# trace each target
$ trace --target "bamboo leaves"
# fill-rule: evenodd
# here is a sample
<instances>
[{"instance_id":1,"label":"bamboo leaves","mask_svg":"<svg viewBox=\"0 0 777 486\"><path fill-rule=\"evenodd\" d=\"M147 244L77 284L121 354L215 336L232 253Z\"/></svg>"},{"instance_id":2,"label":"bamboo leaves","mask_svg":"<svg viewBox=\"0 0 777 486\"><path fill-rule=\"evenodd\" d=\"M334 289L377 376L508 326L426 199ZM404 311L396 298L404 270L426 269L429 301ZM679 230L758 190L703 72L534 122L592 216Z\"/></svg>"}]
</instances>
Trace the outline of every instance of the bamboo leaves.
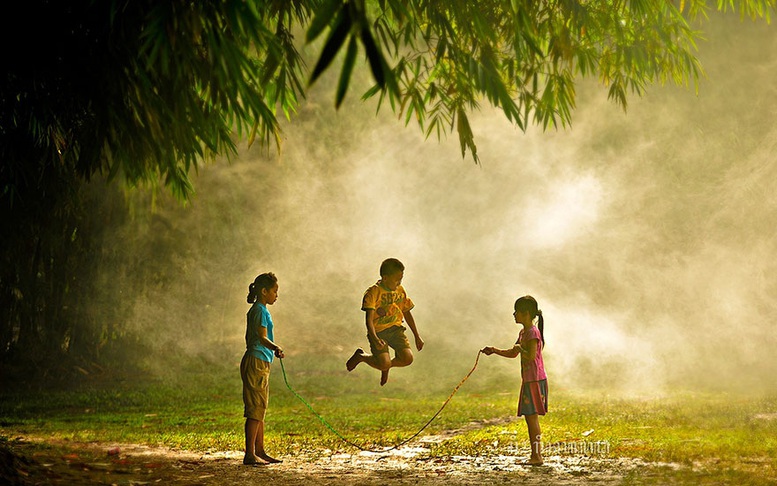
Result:
<instances>
[{"instance_id":1,"label":"bamboo leaves","mask_svg":"<svg viewBox=\"0 0 777 486\"><path fill-rule=\"evenodd\" d=\"M351 37L347 50L337 88L336 97L336 107L339 108L345 96L356 59L357 49L357 43L356 38Z\"/></svg>"},{"instance_id":2,"label":"bamboo leaves","mask_svg":"<svg viewBox=\"0 0 777 486\"><path fill-rule=\"evenodd\" d=\"M363 1L348 1L344 2L333 0L324 4L313 20L305 36L308 42L314 41L329 25L329 34L310 77L310 84L314 83L331 64L347 40L348 44L341 70L335 96L335 107L340 107L347 91L349 83L355 64L358 47L356 42L360 40L364 48L374 78L379 88L384 89L388 83L390 89L396 93L397 88L385 58L374 38L365 11Z\"/></svg>"},{"instance_id":3,"label":"bamboo leaves","mask_svg":"<svg viewBox=\"0 0 777 486\"><path fill-rule=\"evenodd\" d=\"M385 108L384 100L404 123L416 122L426 136L457 132L462 146L477 161L473 130L466 115L485 100L523 130L534 123L546 128L569 125L575 105L575 83L580 76L599 79L613 101L625 109L630 94L641 95L650 83L696 84L705 73L695 55L699 32L690 27L690 20L704 18L710 10L736 11L743 16L770 20L776 0L707 0L661 1L563 0L552 2L525 0L229 0L221 2L193 2L186 0L139 0L135 2L56 3L30 0L23 7L50 26L40 43L57 49L29 52L36 44L20 46L9 54L4 100L16 100L3 115L3 125L26 132L12 140L33 140L34 146L18 149L19 153L44 154L37 164L42 172L54 162L85 178L95 173L124 177L130 185L161 182L185 199L192 189L186 175L203 160L236 153L235 135L266 145L281 142L277 112L290 120L307 88L338 60L342 61L334 96L335 106L341 107L363 52L375 84L361 98L378 97L377 109ZM325 35L311 72L307 70L292 33L302 30L309 45ZM17 67L30 57L51 68L33 76ZM15 179L2 190L9 194L18 194ZM29 174L25 180L41 180L42 174Z\"/></svg>"},{"instance_id":4,"label":"bamboo leaves","mask_svg":"<svg viewBox=\"0 0 777 486\"><path fill-rule=\"evenodd\" d=\"M351 18L349 4L345 3L339 10L336 17L318 60L311 74L310 83L312 84L329 66L348 36L353 24L353 19ZM308 35L309 40L314 40L313 36Z\"/></svg>"}]
</instances>

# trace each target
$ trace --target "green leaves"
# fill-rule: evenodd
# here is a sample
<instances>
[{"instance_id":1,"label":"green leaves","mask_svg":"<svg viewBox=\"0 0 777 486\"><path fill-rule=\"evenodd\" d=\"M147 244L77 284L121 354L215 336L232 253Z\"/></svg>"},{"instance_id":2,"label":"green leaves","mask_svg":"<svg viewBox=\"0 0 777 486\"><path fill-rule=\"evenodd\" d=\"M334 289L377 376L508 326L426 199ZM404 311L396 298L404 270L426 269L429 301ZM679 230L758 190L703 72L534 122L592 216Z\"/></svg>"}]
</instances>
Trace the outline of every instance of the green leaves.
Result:
<instances>
[{"instance_id":1,"label":"green leaves","mask_svg":"<svg viewBox=\"0 0 777 486\"><path fill-rule=\"evenodd\" d=\"M346 39L352 27L353 20L351 19L349 4L347 3L340 8L320 56L312 72L310 82L311 84L328 68Z\"/></svg>"},{"instance_id":2,"label":"green leaves","mask_svg":"<svg viewBox=\"0 0 777 486\"><path fill-rule=\"evenodd\" d=\"M468 147L476 164L479 164L479 159L477 155L477 148L474 142L474 135L471 129L468 118L465 111L460 108L457 112L457 122L456 126L459 137L461 149L462 157L466 156L465 155Z\"/></svg>"},{"instance_id":3,"label":"green leaves","mask_svg":"<svg viewBox=\"0 0 777 486\"><path fill-rule=\"evenodd\" d=\"M465 114L483 100L503 111L507 119L523 130L532 123L546 128L570 125L575 105L575 85L578 77L596 77L607 89L611 100L626 109L630 94L641 95L650 84L670 81L680 85L697 84L704 73L695 55L698 33L690 28L683 11L693 14L705 11L708 1L689 0L679 8L672 2L655 2L644 0L630 2L592 1L535 2L527 0L451 0L444 2L382 1L371 30L387 52L393 53L391 76L397 82L398 92L388 91L380 84L366 92L363 98L379 96L378 109L387 98L392 108L406 124L415 119L427 136L456 130L464 155L468 150L477 162L473 131ZM715 8L739 10L744 15L768 20L775 0L717 0ZM378 56L370 56L372 72L379 84L382 71ZM400 11L389 7L400 2L405 8ZM370 39L365 36L363 44L367 47Z\"/></svg>"},{"instance_id":4,"label":"green leaves","mask_svg":"<svg viewBox=\"0 0 777 486\"><path fill-rule=\"evenodd\" d=\"M331 21L342 8L343 7L342 0L328 0L323 2L319 8L316 11L312 21L306 33L306 40L308 43L313 41L324 31Z\"/></svg>"},{"instance_id":5,"label":"green leaves","mask_svg":"<svg viewBox=\"0 0 777 486\"><path fill-rule=\"evenodd\" d=\"M357 43L355 38L351 37L339 80L336 95L336 107L339 108L347 90L355 62L357 51Z\"/></svg>"},{"instance_id":6,"label":"green leaves","mask_svg":"<svg viewBox=\"0 0 777 486\"><path fill-rule=\"evenodd\" d=\"M30 145L9 151L34 157L40 174L24 174L4 184L1 192L15 197L24 181L44 180L47 168L57 164L86 179L95 173L123 176L130 185L161 181L185 199L192 190L187 174L205 159L236 153L234 135L264 144L280 143L279 110L290 120L305 90L340 59L342 63L334 96L335 107L341 107L359 63L360 45L376 85L361 98L378 97L377 110L386 102L405 124L414 120L427 136L457 132L463 149L477 161L473 130L465 116L483 101L502 110L508 120L523 130L534 122L545 128L569 125L575 105L575 83L579 77L594 77L604 85L611 100L625 108L630 94L640 95L652 83L697 84L704 73L695 53L699 33L690 27L689 19L703 18L709 10L738 11L741 16L770 20L776 0L707 0L614 2L610 0L541 2L530 0L243 0L212 2L178 0L123 2L93 2L42 9L43 0L31 0L27 12L41 11L41 20L50 26L40 44L56 46L49 52L34 51L35 44L19 46L12 59L34 58L49 68L33 76L18 67L24 63L8 62L4 99L19 100L2 113L4 126L19 131L9 141L31 140ZM327 34L311 71L307 73L292 33L303 29L308 44ZM28 167L23 159L8 164Z\"/></svg>"},{"instance_id":7,"label":"green leaves","mask_svg":"<svg viewBox=\"0 0 777 486\"><path fill-rule=\"evenodd\" d=\"M388 88L396 95L398 91L397 86L390 69L381 50L375 41L365 12L363 3L357 0L341 3L337 1L327 2L316 16L306 34L306 39L310 42L316 39L323 31L329 25L330 32L310 77L310 84L314 83L331 64L348 38L349 40L339 79L335 97L335 105L339 108L345 96L356 60L357 50L357 41L361 41L366 53L372 73L378 87L382 90ZM330 26L327 22L334 14L334 20Z\"/></svg>"}]
</instances>

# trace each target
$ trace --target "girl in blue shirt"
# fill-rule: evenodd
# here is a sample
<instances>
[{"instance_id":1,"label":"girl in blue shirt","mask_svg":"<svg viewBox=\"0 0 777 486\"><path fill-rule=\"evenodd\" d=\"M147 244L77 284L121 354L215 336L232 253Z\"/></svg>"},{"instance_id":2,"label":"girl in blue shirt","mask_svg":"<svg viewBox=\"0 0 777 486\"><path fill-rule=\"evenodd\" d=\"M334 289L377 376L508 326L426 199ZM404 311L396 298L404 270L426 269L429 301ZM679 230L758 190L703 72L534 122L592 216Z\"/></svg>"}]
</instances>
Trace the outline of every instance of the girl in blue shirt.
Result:
<instances>
[{"instance_id":1,"label":"girl in blue shirt","mask_svg":"<svg viewBox=\"0 0 777 486\"><path fill-rule=\"evenodd\" d=\"M247 314L246 343L246 351L242 359L240 368L243 385L243 393L245 425L245 453L243 464L250 465L282 462L266 454L264 448L264 421L269 399L269 383L270 365L274 357L284 358L283 349L274 342L273 320L266 306L274 304L278 296L278 284L276 276L272 273L265 273L256 277L255 281L249 285L247 301L251 306Z\"/></svg>"}]
</instances>

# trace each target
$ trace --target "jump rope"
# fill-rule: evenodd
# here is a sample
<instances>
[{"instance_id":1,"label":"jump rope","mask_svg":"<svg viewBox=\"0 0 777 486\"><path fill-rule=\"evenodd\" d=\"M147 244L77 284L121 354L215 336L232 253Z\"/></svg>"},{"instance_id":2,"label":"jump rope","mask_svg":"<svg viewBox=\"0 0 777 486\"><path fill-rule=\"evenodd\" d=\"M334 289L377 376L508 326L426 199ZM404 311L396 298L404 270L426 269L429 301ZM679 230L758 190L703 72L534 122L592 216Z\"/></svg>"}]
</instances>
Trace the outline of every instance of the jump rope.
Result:
<instances>
[{"instance_id":1,"label":"jump rope","mask_svg":"<svg viewBox=\"0 0 777 486\"><path fill-rule=\"evenodd\" d=\"M379 453L392 451L406 444L414 439L422 433L438 416L448 404L459 389L473 373L477 367L480 356L483 352L478 350L474 365L464 378L459 382L445 401L435 414L414 434L408 438L394 445L389 448L375 449L364 447L348 439L335 429L326 419L313 409L311 405L291 387L288 381L283 359L279 358L281 365L284 381L289 391L305 405L321 422L327 428L345 443L362 451Z\"/></svg>"}]
</instances>

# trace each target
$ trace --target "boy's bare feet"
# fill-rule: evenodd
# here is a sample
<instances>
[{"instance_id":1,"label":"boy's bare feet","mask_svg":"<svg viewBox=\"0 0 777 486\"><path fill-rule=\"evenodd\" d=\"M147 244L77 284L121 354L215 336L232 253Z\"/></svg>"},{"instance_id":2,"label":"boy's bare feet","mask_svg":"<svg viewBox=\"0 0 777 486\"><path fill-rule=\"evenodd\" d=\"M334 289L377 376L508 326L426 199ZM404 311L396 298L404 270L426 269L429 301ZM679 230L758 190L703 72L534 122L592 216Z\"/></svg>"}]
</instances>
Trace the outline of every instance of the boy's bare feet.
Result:
<instances>
[{"instance_id":1,"label":"boy's bare feet","mask_svg":"<svg viewBox=\"0 0 777 486\"><path fill-rule=\"evenodd\" d=\"M388 382L389 370L382 370L381 373L380 385L383 386Z\"/></svg>"},{"instance_id":2,"label":"boy's bare feet","mask_svg":"<svg viewBox=\"0 0 777 486\"><path fill-rule=\"evenodd\" d=\"M252 465L252 466L265 464L265 462L258 457L254 455L245 455L243 460L243 464L246 465Z\"/></svg>"},{"instance_id":3,"label":"boy's bare feet","mask_svg":"<svg viewBox=\"0 0 777 486\"><path fill-rule=\"evenodd\" d=\"M283 461L272 457L264 453L260 453L258 456L269 464L273 464L282 463Z\"/></svg>"},{"instance_id":4,"label":"boy's bare feet","mask_svg":"<svg viewBox=\"0 0 777 486\"><path fill-rule=\"evenodd\" d=\"M346 367L349 372L353 370L361 362L361 358L364 353L364 349L358 348L353 354L346 362Z\"/></svg>"}]
</instances>

